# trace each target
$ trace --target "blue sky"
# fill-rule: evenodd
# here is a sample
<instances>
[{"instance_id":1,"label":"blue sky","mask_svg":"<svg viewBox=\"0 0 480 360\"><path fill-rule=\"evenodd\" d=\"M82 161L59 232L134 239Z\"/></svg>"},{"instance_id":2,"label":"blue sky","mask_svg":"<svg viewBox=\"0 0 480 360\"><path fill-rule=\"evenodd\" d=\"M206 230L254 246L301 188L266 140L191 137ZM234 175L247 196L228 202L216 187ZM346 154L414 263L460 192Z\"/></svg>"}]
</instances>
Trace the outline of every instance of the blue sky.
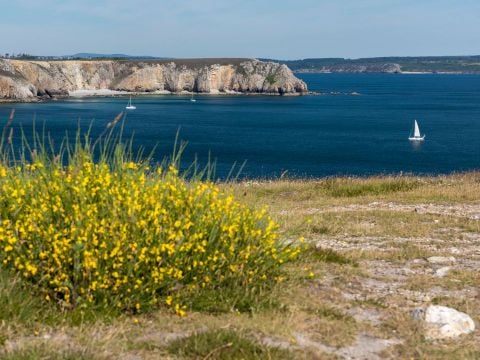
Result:
<instances>
[{"instance_id":1,"label":"blue sky","mask_svg":"<svg viewBox=\"0 0 480 360\"><path fill-rule=\"evenodd\" d=\"M264 57L284 59L294 59L312 57L347 57L352 58L378 56L453 55L480 54L480 0L176 0L0 0L0 53L24 52L41 55L62 55L80 52L119 53L173 57Z\"/></svg>"}]
</instances>

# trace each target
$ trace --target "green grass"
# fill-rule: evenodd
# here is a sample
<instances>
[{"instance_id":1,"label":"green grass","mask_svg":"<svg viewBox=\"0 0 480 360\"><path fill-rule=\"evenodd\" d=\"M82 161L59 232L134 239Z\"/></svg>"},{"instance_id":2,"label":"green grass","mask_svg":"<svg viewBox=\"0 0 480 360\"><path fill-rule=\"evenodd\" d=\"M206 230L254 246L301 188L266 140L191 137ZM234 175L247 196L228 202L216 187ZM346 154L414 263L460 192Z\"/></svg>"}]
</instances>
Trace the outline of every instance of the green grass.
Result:
<instances>
[{"instance_id":1,"label":"green grass","mask_svg":"<svg viewBox=\"0 0 480 360\"><path fill-rule=\"evenodd\" d=\"M71 326L75 326L100 322L107 324L120 315L120 312L116 309L111 307L101 306L89 308L62 309L56 304L44 301L36 286L21 279L0 268L0 334L3 324L12 324L27 329L35 328L40 324L54 326L61 324L67 324Z\"/></svg>"},{"instance_id":2,"label":"green grass","mask_svg":"<svg viewBox=\"0 0 480 360\"><path fill-rule=\"evenodd\" d=\"M41 346L36 346L17 350L2 354L0 351L0 358L3 360L91 360L100 359L93 354L88 352L71 350L59 350L53 349L46 345Z\"/></svg>"},{"instance_id":3,"label":"green grass","mask_svg":"<svg viewBox=\"0 0 480 360\"><path fill-rule=\"evenodd\" d=\"M0 321L20 323L23 324L31 324L39 320L45 321L48 318L54 313L48 305L37 296L32 296L32 292L23 284L21 280L10 275L0 268Z\"/></svg>"},{"instance_id":4,"label":"green grass","mask_svg":"<svg viewBox=\"0 0 480 360\"><path fill-rule=\"evenodd\" d=\"M295 359L294 355L289 351L277 348L268 347L239 334L231 330L216 330L192 334L194 335L173 341L168 347L168 351L172 354L185 358L192 359L208 359L227 360L242 359L246 360L255 359Z\"/></svg>"},{"instance_id":5,"label":"green grass","mask_svg":"<svg viewBox=\"0 0 480 360\"><path fill-rule=\"evenodd\" d=\"M349 265L358 266L358 263L352 259L338 252L331 249L322 248L314 246L309 246L305 252L304 256L307 260L326 263L333 263L343 265Z\"/></svg>"},{"instance_id":6,"label":"green grass","mask_svg":"<svg viewBox=\"0 0 480 360\"><path fill-rule=\"evenodd\" d=\"M282 309L282 304L272 296L271 288L265 287L253 287L246 290L232 286L219 289L205 289L199 292L191 294L186 303L191 310L196 311L213 314L233 312L249 313L250 314L266 310Z\"/></svg>"}]
</instances>

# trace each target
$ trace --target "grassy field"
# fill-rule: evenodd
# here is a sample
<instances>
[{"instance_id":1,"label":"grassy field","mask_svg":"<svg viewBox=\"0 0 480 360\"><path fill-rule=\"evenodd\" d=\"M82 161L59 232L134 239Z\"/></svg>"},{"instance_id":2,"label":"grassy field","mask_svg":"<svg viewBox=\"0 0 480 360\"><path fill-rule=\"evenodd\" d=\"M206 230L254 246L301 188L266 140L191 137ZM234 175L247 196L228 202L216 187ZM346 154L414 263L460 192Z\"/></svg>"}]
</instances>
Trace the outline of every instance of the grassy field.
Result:
<instances>
[{"instance_id":1,"label":"grassy field","mask_svg":"<svg viewBox=\"0 0 480 360\"><path fill-rule=\"evenodd\" d=\"M31 295L25 285L4 272L0 272L0 358L9 359L334 359L350 358L371 359L385 358L414 359L480 359L480 333L477 329L474 333L452 341L432 342L424 338L421 324L411 319L410 310L434 303L449 306L469 314L478 325L480 318L480 173L470 173L434 178L399 177L350 179L254 181L220 185L224 190L232 192L239 201L254 208L269 207L269 213L280 226L280 238L286 241L304 239L307 249L298 261L287 265L288 276L274 288L262 304L246 312L226 311L221 306L221 294L218 294L218 311L208 306L209 311L190 311L182 318L167 310L160 310L145 314L119 316L104 310L78 309L62 312L57 307ZM443 265L428 263L427 258L434 255L455 257L450 270L445 277L435 276L435 271Z\"/></svg>"}]
</instances>

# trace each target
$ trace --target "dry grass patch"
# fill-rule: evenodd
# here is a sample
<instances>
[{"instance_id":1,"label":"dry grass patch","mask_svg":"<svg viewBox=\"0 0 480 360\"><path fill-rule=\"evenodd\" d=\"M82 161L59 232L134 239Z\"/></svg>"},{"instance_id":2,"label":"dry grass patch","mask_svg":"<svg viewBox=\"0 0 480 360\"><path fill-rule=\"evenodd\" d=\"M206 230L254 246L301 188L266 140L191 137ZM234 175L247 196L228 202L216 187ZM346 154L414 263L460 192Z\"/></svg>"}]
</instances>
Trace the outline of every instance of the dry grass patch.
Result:
<instances>
[{"instance_id":1,"label":"dry grass patch","mask_svg":"<svg viewBox=\"0 0 480 360\"><path fill-rule=\"evenodd\" d=\"M461 290L470 287L474 289L480 288L480 272L473 270L451 270L445 277L441 278L427 274L417 275L409 278L405 283L404 287L411 290L427 290L434 287L441 287L448 290Z\"/></svg>"},{"instance_id":2,"label":"dry grass patch","mask_svg":"<svg viewBox=\"0 0 480 360\"><path fill-rule=\"evenodd\" d=\"M471 203L479 200L477 195L480 191L480 172L471 172L455 175L431 177L415 177L411 176L391 177L343 178L335 178L320 180L295 180L291 179L270 181L249 181L225 185L232 188L238 196L243 196L246 202L257 203L268 203L276 208L286 205L292 205L296 207L313 203L333 205L350 204L354 201L360 203L368 203L374 201L387 201L402 203Z\"/></svg>"},{"instance_id":3,"label":"dry grass patch","mask_svg":"<svg viewBox=\"0 0 480 360\"><path fill-rule=\"evenodd\" d=\"M402 242L400 241L390 248L384 245L381 249L367 250L349 250L347 253L350 257L358 261L363 260L381 260L398 263L404 263L410 260L425 258L435 253L422 247L414 244L413 241L409 242Z\"/></svg>"},{"instance_id":4,"label":"dry grass patch","mask_svg":"<svg viewBox=\"0 0 480 360\"><path fill-rule=\"evenodd\" d=\"M316 307L306 309L307 315L305 319L305 327L304 332L308 333L310 338L313 340L318 341L329 346L339 347L353 344L356 339L359 328L360 327L353 317L345 313L338 308L323 304Z\"/></svg>"}]
</instances>

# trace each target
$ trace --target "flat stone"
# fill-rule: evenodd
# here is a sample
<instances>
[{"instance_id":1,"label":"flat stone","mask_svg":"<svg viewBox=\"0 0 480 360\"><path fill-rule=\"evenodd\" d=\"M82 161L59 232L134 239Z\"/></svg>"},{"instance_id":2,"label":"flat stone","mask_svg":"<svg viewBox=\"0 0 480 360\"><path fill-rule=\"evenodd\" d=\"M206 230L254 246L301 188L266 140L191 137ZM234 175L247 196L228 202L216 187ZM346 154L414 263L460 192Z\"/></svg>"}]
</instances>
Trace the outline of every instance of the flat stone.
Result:
<instances>
[{"instance_id":1,"label":"flat stone","mask_svg":"<svg viewBox=\"0 0 480 360\"><path fill-rule=\"evenodd\" d=\"M416 272L411 269L406 267L400 270L403 275L414 275L415 273Z\"/></svg>"},{"instance_id":2,"label":"flat stone","mask_svg":"<svg viewBox=\"0 0 480 360\"><path fill-rule=\"evenodd\" d=\"M422 264L426 261L422 259L415 259L411 261L413 262L411 263L416 264Z\"/></svg>"},{"instance_id":3,"label":"flat stone","mask_svg":"<svg viewBox=\"0 0 480 360\"><path fill-rule=\"evenodd\" d=\"M464 313L448 307L436 305L431 305L425 310L426 337L433 340L438 339L447 339L456 338L462 335L472 333L475 329L475 325L471 317Z\"/></svg>"},{"instance_id":4,"label":"flat stone","mask_svg":"<svg viewBox=\"0 0 480 360\"><path fill-rule=\"evenodd\" d=\"M457 260L452 256L448 257L437 256L433 256L426 259L429 263L436 264L453 263Z\"/></svg>"},{"instance_id":5,"label":"flat stone","mask_svg":"<svg viewBox=\"0 0 480 360\"><path fill-rule=\"evenodd\" d=\"M455 247L452 247L449 249L452 254L461 254L462 252L461 250Z\"/></svg>"},{"instance_id":6,"label":"flat stone","mask_svg":"<svg viewBox=\"0 0 480 360\"><path fill-rule=\"evenodd\" d=\"M451 268L450 266L444 266L446 267L442 267L436 270L434 276L437 277L441 278L447 275Z\"/></svg>"}]
</instances>

